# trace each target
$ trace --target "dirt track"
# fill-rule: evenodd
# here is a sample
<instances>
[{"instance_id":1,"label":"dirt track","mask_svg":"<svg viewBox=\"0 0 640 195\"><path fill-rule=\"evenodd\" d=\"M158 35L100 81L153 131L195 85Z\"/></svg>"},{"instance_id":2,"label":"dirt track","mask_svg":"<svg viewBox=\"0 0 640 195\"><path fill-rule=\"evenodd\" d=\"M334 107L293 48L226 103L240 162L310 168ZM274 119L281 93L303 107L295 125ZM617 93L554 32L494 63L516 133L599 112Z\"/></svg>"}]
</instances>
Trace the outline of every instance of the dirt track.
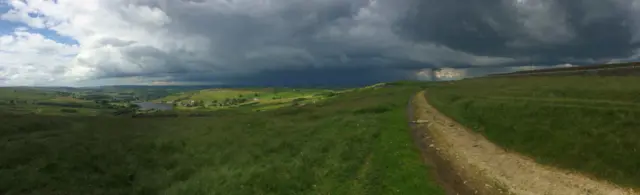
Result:
<instances>
[{"instance_id":1,"label":"dirt track","mask_svg":"<svg viewBox=\"0 0 640 195\"><path fill-rule=\"evenodd\" d=\"M630 189L622 188L606 182L595 180L580 174L537 164L531 159L522 155L505 151L487 140L482 136L469 130L438 112L437 110L428 104L422 91L412 99L409 111L413 121L414 135L417 143L421 148L425 161L436 167L439 181L447 190L447 194L480 194L489 195L504 194L527 195L632 195L640 194Z\"/></svg>"}]
</instances>

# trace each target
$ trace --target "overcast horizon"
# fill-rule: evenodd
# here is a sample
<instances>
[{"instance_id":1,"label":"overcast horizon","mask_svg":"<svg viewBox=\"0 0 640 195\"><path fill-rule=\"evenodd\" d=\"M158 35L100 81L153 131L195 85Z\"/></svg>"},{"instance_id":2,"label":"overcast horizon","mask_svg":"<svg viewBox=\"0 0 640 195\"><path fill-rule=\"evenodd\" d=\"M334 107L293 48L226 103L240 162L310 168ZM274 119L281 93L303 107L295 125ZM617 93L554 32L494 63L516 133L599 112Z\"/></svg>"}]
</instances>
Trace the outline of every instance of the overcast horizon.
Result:
<instances>
[{"instance_id":1,"label":"overcast horizon","mask_svg":"<svg viewBox=\"0 0 640 195\"><path fill-rule=\"evenodd\" d=\"M531 68L558 67L617 62L639 61L640 57L640 0L487 0L483 1L461 0L438 1L434 0L81 0L0 0L0 86L90 86L113 85L187 85L204 84L245 85L288 84L337 85L360 84L399 80L432 80L429 68L444 68L438 79L444 80Z\"/></svg>"}]
</instances>

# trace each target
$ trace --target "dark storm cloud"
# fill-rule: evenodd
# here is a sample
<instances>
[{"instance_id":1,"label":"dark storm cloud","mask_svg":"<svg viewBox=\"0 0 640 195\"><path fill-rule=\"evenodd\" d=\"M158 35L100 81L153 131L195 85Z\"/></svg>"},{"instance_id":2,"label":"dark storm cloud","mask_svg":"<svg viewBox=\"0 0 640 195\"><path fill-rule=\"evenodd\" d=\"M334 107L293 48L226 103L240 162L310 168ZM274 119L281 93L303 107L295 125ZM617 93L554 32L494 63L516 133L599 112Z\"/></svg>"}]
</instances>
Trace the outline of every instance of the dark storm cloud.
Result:
<instances>
[{"instance_id":1,"label":"dark storm cloud","mask_svg":"<svg viewBox=\"0 0 640 195\"><path fill-rule=\"evenodd\" d=\"M221 80L228 84L243 85L278 86L288 86L292 87L309 86L361 86L373 83L385 82L410 79L414 76L412 71L376 68L320 68L316 69L310 68L305 69L293 70L279 70L265 71L257 74L237 75L219 75L204 73L176 74L170 75L164 75L170 77L171 81L190 83L214 83Z\"/></svg>"},{"instance_id":2,"label":"dark storm cloud","mask_svg":"<svg viewBox=\"0 0 640 195\"><path fill-rule=\"evenodd\" d=\"M165 27L177 37L198 37L197 50L186 51L138 46L142 43L129 44L121 44L120 52L131 67L104 66L99 68L102 78L141 76L156 77L165 73L173 75L173 79L186 81L257 82L281 82L326 83L388 80L392 78L413 78L418 70L424 68L453 66L457 67L503 65L517 63L516 59L461 52L448 47L434 44L429 42L419 43L399 37L393 29L397 21L402 18L411 5L409 0L392 1L388 0L371 1L367 0L344 1L340 0L294 0L290 1L270 1L268 5L239 1L233 3L229 9L222 9L219 1L182 2L174 1L143 1L148 5L161 9L171 21ZM108 43L132 43L128 41L108 40ZM134 15L130 13L120 13L125 17Z\"/></svg>"},{"instance_id":3,"label":"dark storm cloud","mask_svg":"<svg viewBox=\"0 0 640 195\"><path fill-rule=\"evenodd\" d=\"M269 7L261 7L245 2L230 10L215 9L215 1L191 1L187 4L168 1L155 5L163 10L171 20L167 27L173 32L185 36L202 37L208 41L206 58L189 58L190 52L168 52L160 49L137 47L123 50L128 61L140 66L139 71L125 73L114 71L104 71L106 76L158 75L169 74L176 80L201 82L218 81L233 83L332 83L365 81L369 82L414 77L413 73L423 68L442 67L469 68L470 75L510 70L514 67L533 64L542 65L602 63L614 59L629 59L640 45L635 40L638 31L637 8L626 0L487 0L483 1L463 0L409 0L295 1L272 1ZM477 67L491 67L485 71Z\"/></svg>"},{"instance_id":4,"label":"dark storm cloud","mask_svg":"<svg viewBox=\"0 0 640 195\"><path fill-rule=\"evenodd\" d=\"M418 42L431 42L448 46L452 48L468 52L492 55L499 54L504 54L505 50L499 51L500 47L490 47L490 45L505 45L509 39L508 31L501 32L501 28L492 24L509 25L514 22L509 20L509 14L503 12L507 11L500 0L488 0L484 1L460 0L439 1L435 0L416 0L414 7L399 23L402 35L411 40Z\"/></svg>"},{"instance_id":5,"label":"dark storm cloud","mask_svg":"<svg viewBox=\"0 0 640 195\"><path fill-rule=\"evenodd\" d=\"M82 1L70 1L68 5L41 10L40 17L65 24L49 30L75 37L80 44L78 54L66 70L67 75L90 79L126 78L132 77L164 78L176 81L239 83L298 83L358 83L416 77L417 71L427 68L472 68L473 75L505 70L524 65L588 64L615 61L637 60L640 56L640 1L636 0L350 0L274 0L266 1L244 0L96 0L100 6L95 7L84 5ZM34 9L15 9L7 17L17 21L26 20L19 15ZM59 9L80 10L77 15L55 10ZM31 7L15 1L16 7ZM39 21L21 21L26 23Z\"/></svg>"},{"instance_id":6,"label":"dark storm cloud","mask_svg":"<svg viewBox=\"0 0 640 195\"><path fill-rule=\"evenodd\" d=\"M638 28L633 23L634 12L640 11L631 6L632 1L600 0L541 0L537 1L495 0L476 1L472 0L451 0L447 1L427 0L415 0L414 7L404 19L398 23L401 27L400 33L407 39L415 41L441 44L457 50L463 51L478 55L499 56L518 58L533 58L532 62L547 63L551 64L568 61L590 61L587 59L605 60L629 57L640 45L633 40Z\"/></svg>"}]
</instances>

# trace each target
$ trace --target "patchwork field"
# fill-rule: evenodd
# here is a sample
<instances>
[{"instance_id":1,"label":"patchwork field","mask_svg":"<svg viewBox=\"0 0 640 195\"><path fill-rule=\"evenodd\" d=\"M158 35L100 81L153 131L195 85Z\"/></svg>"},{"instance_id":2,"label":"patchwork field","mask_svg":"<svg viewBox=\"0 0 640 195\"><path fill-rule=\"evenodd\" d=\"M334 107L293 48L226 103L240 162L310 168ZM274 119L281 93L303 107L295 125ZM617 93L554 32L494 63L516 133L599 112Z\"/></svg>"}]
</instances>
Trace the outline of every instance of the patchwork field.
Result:
<instances>
[{"instance_id":1,"label":"patchwork field","mask_svg":"<svg viewBox=\"0 0 640 195\"><path fill-rule=\"evenodd\" d=\"M267 110L290 106L295 103L295 105L315 102L332 96L335 92L331 90L323 89L303 89L281 88L266 88L262 89L207 89L195 91L191 91L179 93L155 100L153 102L161 102L173 104L179 109L206 109L213 110L225 108L232 108L245 106L249 106L256 110Z\"/></svg>"},{"instance_id":2,"label":"patchwork field","mask_svg":"<svg viewBox=\"0 0 640 195\"><path fill-rule=\"evenodd\" d=\"M98 115L103 115L113 111L113 108L108 108L93 101L77 99L72 97L69 95L53 91L40 90L31 88L0 88L0 114L27 114L50 115L73 115L77 116Z\"/></svg>"},{"instance_id":3,"label":"patchwork field","mask_svg":"<svg viewBox=\"0 0 640 195\"><path fill-rule=\"evenodd\" d=\"M640 82L640 78L634 77L525 77L521 78L496 78L474 79L443 83L428 89L428 100L440 111L473 130L481 133L493 142L507 149L533 157L540 163L578 171L625 186L640 187L640 113L640 85L634 84Z\"/></svg>"},{"instance_id":4,"label":"patchwork field","mask_svg":"<svg viewBox=\"0 0 640 195\"><path fill-rule=\"evenodd\" d=\"M172 94L186 91L201 90L203 86L107 86L103 87L83 88L59 87L0 87L0 114L35 114L39 115L92 116L106 116L126 110L126 112L134 112L129 109L132 102L139 102L166 96Z\"/></svg>"}]
</instances>

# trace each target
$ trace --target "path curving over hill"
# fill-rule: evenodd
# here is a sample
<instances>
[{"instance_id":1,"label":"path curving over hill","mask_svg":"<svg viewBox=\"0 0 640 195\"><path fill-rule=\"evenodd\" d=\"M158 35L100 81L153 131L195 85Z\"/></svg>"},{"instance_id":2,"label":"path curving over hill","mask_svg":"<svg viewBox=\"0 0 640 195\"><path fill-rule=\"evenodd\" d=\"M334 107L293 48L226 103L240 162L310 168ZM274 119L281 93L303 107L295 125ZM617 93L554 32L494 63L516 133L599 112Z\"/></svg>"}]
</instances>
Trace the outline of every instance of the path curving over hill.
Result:
<instances>
[{"instance_id":1,"label":"path curving over hill","mask_svg":"<svg viewBox=\"0 0 640 195\"><path fill-rule=\"evenodd\" d=\"M494 195L499 194L532 195L631 195L640 194L631 189L623 188L606 182L593 179L581 174L538 164L532 159L516 153L508 152L492 143L481 135L471 131L442 114L429 104L424 96L425 92L420 92L413 97L409 110L414 124L414 136L427 160L436 166L441 183L451 189L449 194L475 194Z\"/></svg>"}]
</instances>

